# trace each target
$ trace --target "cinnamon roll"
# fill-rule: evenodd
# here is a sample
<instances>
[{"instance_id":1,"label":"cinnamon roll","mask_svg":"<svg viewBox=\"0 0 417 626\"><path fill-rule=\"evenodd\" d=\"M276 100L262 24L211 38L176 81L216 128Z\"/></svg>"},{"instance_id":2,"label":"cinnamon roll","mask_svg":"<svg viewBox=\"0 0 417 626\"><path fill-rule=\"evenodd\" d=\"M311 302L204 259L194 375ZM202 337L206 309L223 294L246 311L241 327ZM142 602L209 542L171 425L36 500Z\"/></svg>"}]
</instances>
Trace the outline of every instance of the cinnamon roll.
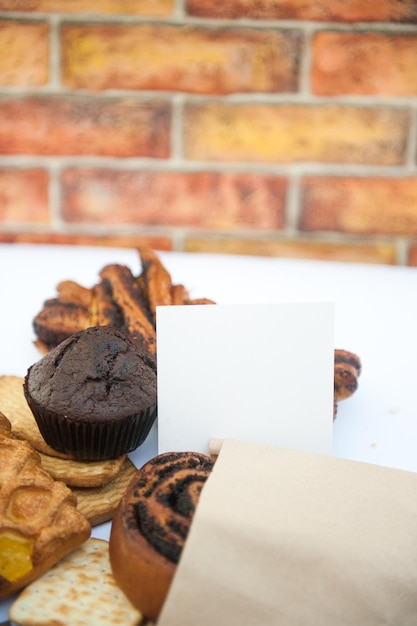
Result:
<instances>
[{"instance_id":1,"label":"cinnamon roll","mask_svg":"<svg viewBox=\"0 0 417 626\"><path fill-rule=\"evenodd\" d=\"M334 386L335 402L346 398L353 394L356 390L358 385L358 379L361 373L361 361L357 355L348 351L339 349L335 350L334 369Z\"/></svg>"},{"instance_id":2,"label":"cinnamon roll","mask_svg":"<svg viewBox=\"0 0 417 626\"><path fill-rule=\"evenodd\" d=\"M132 604L144 615L153 621L157 620L172 581L190 526L202 488L213 467L213 461L207 456L192 452L177 452L158 455L143 466L133 478L113 517L109 546L110 560L114 578Z\"/></svg>"},{"instance_id":3,"label":"cinnamon roll","mask_svg":"<svg viewBox=\"0 0 417 626\"><path fill-rule=\"evenodd\" d=\"M355 353L340 349L336 349L334 355L334 409L333 418L335 421L337 414L338 402L351 396L357 390L358 384L358 379L361 373L362 367L359 357Z\"/></svg>"}]
</instances>

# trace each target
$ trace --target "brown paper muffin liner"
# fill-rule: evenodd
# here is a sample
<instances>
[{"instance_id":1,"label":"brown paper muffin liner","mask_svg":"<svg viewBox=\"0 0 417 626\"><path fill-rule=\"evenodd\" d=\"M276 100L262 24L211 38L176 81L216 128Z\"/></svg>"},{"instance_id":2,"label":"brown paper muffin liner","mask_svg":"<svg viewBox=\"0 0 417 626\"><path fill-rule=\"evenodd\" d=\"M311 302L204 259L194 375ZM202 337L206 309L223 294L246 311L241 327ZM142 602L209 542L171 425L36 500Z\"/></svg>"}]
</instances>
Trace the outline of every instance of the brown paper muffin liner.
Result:
<instances>
[{"instance_id":1,"label":"brown paper muffin liner","mask_svg":"<svg viewBox=\"0 0 417 626\"><path fill-rule=\"evenodd\" d=\"M129 416L108 421L104 420L98 421L81 420L63 416L51 410L41 406L28 395L26 398L43 437L48 445L59 451L70 455L80 461L95 461L116 458L134 450L145 441L155 421L157 414L157 406L155 405Z\"/></svg>"}]
</instances>

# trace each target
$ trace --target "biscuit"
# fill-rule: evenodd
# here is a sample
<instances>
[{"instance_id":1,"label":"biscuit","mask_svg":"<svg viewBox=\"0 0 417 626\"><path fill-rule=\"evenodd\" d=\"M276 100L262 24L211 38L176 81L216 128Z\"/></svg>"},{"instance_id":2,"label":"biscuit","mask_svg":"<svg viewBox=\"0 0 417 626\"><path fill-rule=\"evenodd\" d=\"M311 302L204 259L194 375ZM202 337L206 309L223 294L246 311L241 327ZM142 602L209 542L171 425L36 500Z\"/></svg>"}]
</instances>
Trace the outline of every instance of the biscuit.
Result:
<instances>
[{"instance_id":1,"label":"biscuit","mask_svg":"<svg viewBox=\"0 0 417 626\"><path fill-rule=\"evenodd\" d=\"M121 469L126 458L126 455L105 461L89 461L83 462L70 459L62 459L39 453L41 458L42 467L46 470L56 479L61 480L71 487L95 488L104 486L111 482L117 476Z\"/></svg>"},{"instance_id":2,"label":"biscuit","mask_svg":"<svg viewBox=\"0 0 417 626\"><path fill-rule=\"evenodd\" d=\"M93 527L112 519L115 510L119 502L123 496L132 478L136 472L136 467L127 457L121 470L113 480L103 487L97 488L72 488L73 493L77 499L77 508L88 520Z\"/></svg>"},{"instance_id":3,"label":"biscuit","mask_svg":"<svg viewBox=\"0 0 417 626\"><path fill-rule=\"evenodd\" d=\"M50 447L44 440L40 432L36 422L23 394L23 378L16 376L9 376L5 375L0 377L0 410L9 420L11 424L13 435L18 439L26 440L38 451L51 456L56 456L60 458L72 458L68 455L57 451Z\"/></svg>"}]
</instances>

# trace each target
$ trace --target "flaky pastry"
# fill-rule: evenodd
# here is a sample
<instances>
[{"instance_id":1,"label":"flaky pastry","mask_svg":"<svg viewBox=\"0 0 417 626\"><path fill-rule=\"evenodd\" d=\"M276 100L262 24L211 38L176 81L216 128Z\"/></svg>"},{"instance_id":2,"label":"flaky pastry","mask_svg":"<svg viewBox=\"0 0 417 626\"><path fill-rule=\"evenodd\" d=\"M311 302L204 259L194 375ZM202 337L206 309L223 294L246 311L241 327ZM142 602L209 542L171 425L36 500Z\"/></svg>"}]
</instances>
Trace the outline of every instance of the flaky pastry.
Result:
<instances>
[{"instance_id":1,"label":"flaky pastry","mask_svg":"<svg viewBox=\"0 0 417 626\"><path fill-rule=\"evenodd\" d=\"M39 455L28 443L16 439L12 436L10 423L4 415L0 414L1 427L0 432L0 599L4 598L33 581L86 540L90 536L91 528L87 520L76 508L76 498L65 484L55 480L41 467Z\"/></svg>"}]
</instances>

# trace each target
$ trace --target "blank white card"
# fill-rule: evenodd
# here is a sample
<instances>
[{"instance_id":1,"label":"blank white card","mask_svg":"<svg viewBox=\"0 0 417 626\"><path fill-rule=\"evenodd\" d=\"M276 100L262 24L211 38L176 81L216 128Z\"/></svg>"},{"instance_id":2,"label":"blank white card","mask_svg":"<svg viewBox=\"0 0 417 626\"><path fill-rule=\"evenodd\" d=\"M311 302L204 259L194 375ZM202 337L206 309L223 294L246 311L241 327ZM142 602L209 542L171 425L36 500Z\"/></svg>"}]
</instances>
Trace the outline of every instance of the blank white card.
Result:
<instances>
[{"instance_id":1,"label":"blank white card","mask_svg":"<svg viewBox=\"0 0 417 626\"><path fill-rule=\"evenodd\" d=\"M332 454L334 365L334 308L332 303L274 303L241 305L205 305L157 307L158 419L158 452L177 451L197 451L207 454L211 438L232 438L254 443L267 444L323 454Z\"/></svg>"}]
</instances>

